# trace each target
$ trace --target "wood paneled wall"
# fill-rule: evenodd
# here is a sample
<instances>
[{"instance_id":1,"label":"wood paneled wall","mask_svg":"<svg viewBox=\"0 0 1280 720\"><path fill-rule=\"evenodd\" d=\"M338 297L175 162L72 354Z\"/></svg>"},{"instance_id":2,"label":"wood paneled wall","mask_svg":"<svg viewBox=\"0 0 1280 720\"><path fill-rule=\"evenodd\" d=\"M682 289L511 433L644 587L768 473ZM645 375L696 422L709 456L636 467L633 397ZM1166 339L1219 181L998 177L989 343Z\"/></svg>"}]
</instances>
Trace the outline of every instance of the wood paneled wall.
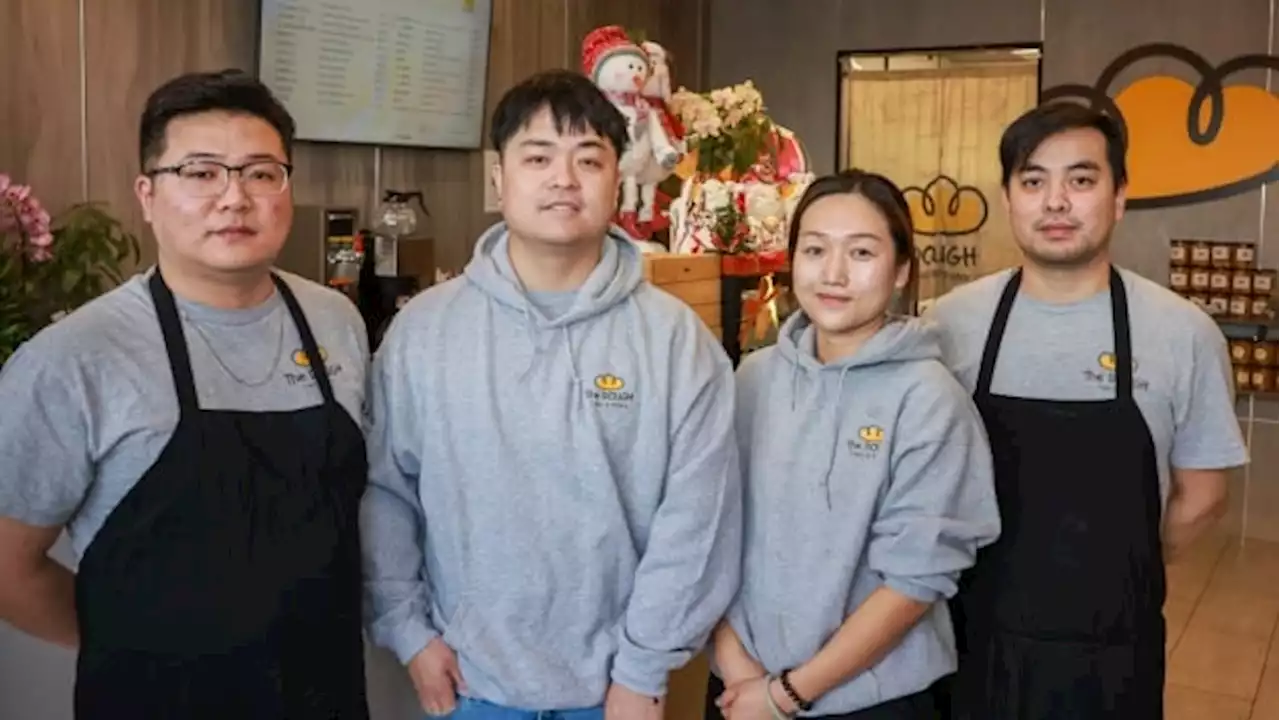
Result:
<instances>
[{"instance_id":1,"label":"wood paneled wall","mask_svg":"<svg viewBox=\"0 0 1280 720\"><path fill-rule=\"evenodd\" d=\"M255 70L258 0L5 0L0 5L0 130L0 172L32 185L52 212L80 199L103 201L135 231L147 237L132 189L137 170L137 119L147 95L162 82L182 72L233 67ZM295 201L300 204L344 204L371 213L383 188L422 189L432 215L426 231L435 237L437 264L451 269L467 261L475 235L498 218L483 213L483 154L478 151L383 148L364 145L298 143L295 149ZM486 108L491 111L504 91L534 71L558 67L578 68L582 36L597 25L619 23L669 47L675 58L677 82L700 89L705 79L707 0L494 0ZM155 257L149 237L144 244L144 265Z\"/></svg>"}]
</instances>

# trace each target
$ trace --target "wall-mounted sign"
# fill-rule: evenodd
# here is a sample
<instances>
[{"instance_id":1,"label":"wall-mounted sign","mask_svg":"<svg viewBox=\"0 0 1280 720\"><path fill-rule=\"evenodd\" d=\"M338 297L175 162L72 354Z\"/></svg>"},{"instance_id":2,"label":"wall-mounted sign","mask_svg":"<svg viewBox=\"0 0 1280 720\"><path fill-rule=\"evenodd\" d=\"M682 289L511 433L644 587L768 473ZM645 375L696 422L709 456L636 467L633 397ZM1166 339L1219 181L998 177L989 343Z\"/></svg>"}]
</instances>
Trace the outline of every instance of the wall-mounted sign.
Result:
<instances>
[{"instance_id":1,"label":"wall-mounted sign","mask_svg":"<svg viewBox=\"0 0 1280 720\"><path fill-rule=\"evenodd\" d=\"M949 176L940 174L930 181L924 187L912 186L902 189L909 206L915 231L918 235L933 236L955 236L971 234L978 231L987 221L989 209L985 196L977 187L960 184Z\"/></svg>"},{"instance_id":2,"label":"wall-mounted sign","mask_svg":"<svg viewBox=\"0 0 1280 720\"><path fill-rule=\"evenodd\" d=\"M903 189L916 235L915 248L921 299L927 300L983 274L982 254L988 254L992 260L1002 257L1000 245L1009 244L999 231L996 238L982 232L989 216L989 205L985 194L975 185L962 184L946 174L939 174L922 186L909 186Z\"/></svg>"},{"instance_id":3,"label":"wall-mounted sign","mask_svg":"<svg viewBox=\"0 0 1280 720\"><path fill-rule=\"evenodd\" d=\"M1094 85L1064 84L1042 91L1041 102L1079 98L1119 119L1129 142L1127 207L1139 209L1186 205L1240 194L1277 179L1280 169L1280 144L1277 133L1280 110L1276 95L1255 84L1225 85L1230 76L1242 70L1277 68L1277 56L1253 54L1232 58L1215 67L1197 53L1185 47L1164 43L1138 46L1120 55L1103 70ZM1135 62L1156 57L1172 58L1187 64L1200 78L1196 84L1168 75L1146 75L1119 89L1111 87L1116 77Z\"/></svg>"}]
</instances>

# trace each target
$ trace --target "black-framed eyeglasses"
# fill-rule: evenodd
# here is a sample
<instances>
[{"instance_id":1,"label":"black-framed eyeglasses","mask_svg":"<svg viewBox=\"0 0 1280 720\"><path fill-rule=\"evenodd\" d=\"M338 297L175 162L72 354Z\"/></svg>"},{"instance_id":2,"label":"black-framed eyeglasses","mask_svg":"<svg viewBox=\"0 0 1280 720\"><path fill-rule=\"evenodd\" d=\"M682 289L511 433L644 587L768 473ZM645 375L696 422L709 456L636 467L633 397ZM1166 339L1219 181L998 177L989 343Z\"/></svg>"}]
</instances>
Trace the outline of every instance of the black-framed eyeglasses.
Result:
<instances>
[{"instance_id":1,"label":"black-framed eyeglasses","mask_svg":"<svg viewBox=\"0 0 1280 720\"><path fill-rule=\"evenodd\" d=\"M145 173L151 178L164 174L176 175L179 191L193 197L218 197L227 191L232 173L239 174L241 186L246 194L253 196L271 196L283 193L287 187L293 169L291 165L276 161L255 161L238 165L230 165L216 160L191 160L171 166L155 168Z\"/></svg>"}]
</instances>

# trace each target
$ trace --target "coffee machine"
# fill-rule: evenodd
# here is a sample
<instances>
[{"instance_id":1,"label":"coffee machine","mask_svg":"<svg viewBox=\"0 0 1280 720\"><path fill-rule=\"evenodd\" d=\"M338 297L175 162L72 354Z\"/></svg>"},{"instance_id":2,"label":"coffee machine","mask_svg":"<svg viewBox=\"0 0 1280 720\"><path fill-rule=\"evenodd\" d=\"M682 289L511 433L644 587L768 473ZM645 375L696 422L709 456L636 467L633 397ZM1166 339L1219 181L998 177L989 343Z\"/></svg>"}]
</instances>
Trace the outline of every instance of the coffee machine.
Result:
<instances>
[{"instance_id":1,"label":"coffee machine","mask_svg":"<svg viewBox=\"0 0 1280 720\"><path fill-rule=\"evenodd\" d=\"M430 217L421 191L402 191L389 189L384 192L383 202L375 216L377 223L372 230L362 230L360 234L365 252L362 262L357 295L357 304L368 325L370 348L376 348L391 320L401 307L421 289L423 284L416 275L404 272L400 262L401 242L413 242L423 218Z\"/></svg>"}]
</instances>

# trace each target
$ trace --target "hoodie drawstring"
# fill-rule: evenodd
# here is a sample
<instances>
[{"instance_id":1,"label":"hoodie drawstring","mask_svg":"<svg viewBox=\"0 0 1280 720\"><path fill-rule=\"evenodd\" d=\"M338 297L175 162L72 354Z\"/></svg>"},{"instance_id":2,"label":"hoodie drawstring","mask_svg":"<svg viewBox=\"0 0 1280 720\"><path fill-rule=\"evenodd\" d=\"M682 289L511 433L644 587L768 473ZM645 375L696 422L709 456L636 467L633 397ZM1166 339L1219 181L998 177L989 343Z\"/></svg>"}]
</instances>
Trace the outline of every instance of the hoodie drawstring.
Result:
<instances>
[{"instance_id":1,"label":"hoodie drawstring","mask_svg":"<svg viewBox=\"0 0 1280 720\"><path fill-rule=\"evenodd\" d=\"M830 485L839 444L840 423L838 419L842 413L843 388L846 376L851 367L847 365L841 369L834 404L834 414L831 423L833 438L830 443L830 451L824 475L823 485L827 507L828 511L832 509Z\"/></svg>"},{"instance_id":2,"label":"hoodie drawstring","mask_svg":"<svg viewBox=\"0 0 1280 720\"><path fill-rule=\"evenodd\" d=\"M572 334L570 326L566 326L562 327L565 338L565 352L571 372L579 409L581 409L584 402L583 394L582 381L574 351Z\"/></svg>"},{"instance_id":3,"label":"hoodie drawstring","mask_svg":"<svg viewBox=\"0 0 1280 720\"><path fill-rule=\"evenodd\" d=\"M527 304L521 308L527 336L531 346L531 350L528 363L520 376L521 381L525 380L532 371L542 350L539 341L535 319L530 308ZM584 404L582 389L582 380L580 371L574 351L572 331L570 326L566 325L560 329L564 336L564 352L569 365L579 408Z\"/></svg>"},{"instance_id":4,"label":"hoodie drawstring","mask_svg":"<svg viewBox=\"0 0 1280 720\"><path fill-rule=\"evenodd\" d=\"M523 315L524 325L530 342L531 350L528 363L519 377L520 381L524 381L532 371L535 365L537 358L541 351L539 344L533 316L528 305L526 303L521 309Z\"/></svg>"},{"instance_id":5,"label":"hoodie drawstring","mask_svg":"<svg viewBox=\"0 0 1280 720\"><path fill-rule=\"evenodd\" d=\"M834 396L835 402L831 404L833 411L827 422L833 437L829 443L829 451L822 483L826 503L828 510L832 510L830 484L839 445L839 435L841 428L839 420L843 412L842 404L844 383L852 366L843 366L840 371L837 390ZM801 370L799 363L793 363L791 381L791 411L795 413L799 389ZM816 392L822 393L823 389L820 382ZM824 377L819 370L819 378Z\"/></svg>"}]
</instances>

